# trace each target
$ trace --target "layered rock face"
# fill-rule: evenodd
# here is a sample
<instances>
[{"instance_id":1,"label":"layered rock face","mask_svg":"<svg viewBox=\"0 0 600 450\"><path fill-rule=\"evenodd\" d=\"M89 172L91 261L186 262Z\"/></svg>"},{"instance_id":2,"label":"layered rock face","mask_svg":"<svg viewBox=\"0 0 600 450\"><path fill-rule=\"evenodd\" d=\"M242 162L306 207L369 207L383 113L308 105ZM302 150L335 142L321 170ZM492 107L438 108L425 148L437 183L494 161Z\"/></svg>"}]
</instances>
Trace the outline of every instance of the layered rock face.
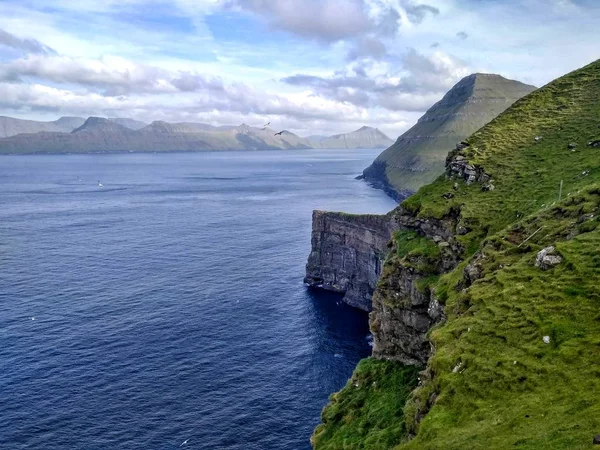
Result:
<instances>
[{"instance_id":1,"label":"layered rock face","mask_svg":"<svg viewBox=\"0 0 600 450\"><path fill-rule=\"evenodd\" d=\"M370 325L374 340L373 356L382 359L395 360L409 365L424 366L432 352L426 334L432 326L445 318L442 307L432 291L428 288L427 280L453 269L458 264L461 248L454 238L453 230L456 224L456 217L452 214L442 220L416 220L411 213L400 207L395 211L394 219L398 234L394 235L392 253L386 261L379 283L373 297ZM397 255L399 241L407 234L420 244L407 255Z\"/></svg>"},{"instance_id":2,"label":"layered rock face","mask_svg":"<svg viewBox=\"0 0 600 450\"><path fill-rule=\"evenodd\" d=\"M363 173L363 177L376 187L384 189L388 194L399 201L403 200L422 186L431 182L444 171L444 161L448 151L458 142L464 139L492 120L523 96L533 91L535 87L491 74L473 74L463 79L452 88L439 102L432 106L418 122L380 155Z\"/></svg>"},{"instance_id":3,"label":"layered rock face","mask_svg":"<svg viewBox=\"0 0 600 450\"><path fill-rule=\"evenodd\" d=\"M395 223L389 215L355 215L335 212L313 211L312 248L308 260L304 282L310 286L345 294L343 300L350 305L370 312L372 298L383 263L389 252L388 245Z\"/></svg>"}]
</instances>

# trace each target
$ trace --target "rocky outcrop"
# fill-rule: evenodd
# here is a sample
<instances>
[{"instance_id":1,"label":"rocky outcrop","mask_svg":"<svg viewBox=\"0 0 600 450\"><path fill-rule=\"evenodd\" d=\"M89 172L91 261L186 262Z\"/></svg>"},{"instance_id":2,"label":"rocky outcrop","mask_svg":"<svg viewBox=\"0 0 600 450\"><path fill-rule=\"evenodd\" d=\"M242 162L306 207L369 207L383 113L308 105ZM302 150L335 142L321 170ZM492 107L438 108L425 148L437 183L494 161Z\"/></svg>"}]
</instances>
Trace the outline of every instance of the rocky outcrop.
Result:
<instances>
[{"instance_id":1,"label":"rocky outcrop","mask_svg":"<svg viewBox=\"0 0 600 450\"><path fill-rule=\"evenodd\" d=\"M562 258L560 255L556 254L556 250L554 246L550 246L543 249L538 253L536 257L535 266L543 270L548 270L553 267L560 264L562 262Z\"/></svg>"},{"instance_id":2,"label":"rocky outcrop","mask_svg":"<svg viewBox=\"0 0 600 450\"><path fill-rule=\"evenodd\" d=\"M356 215L315 210L313 214L312 233L312 249L307 262L304 282L309 286L337 292L344 294L343 300L350 305L370 312L372 298L383 263L389 251L388 244L395 224L389 215Z\"/></svg>"},{"instance_id":3,"label":"rocky outcrop","mask_svg":"<svg viewBox=\"0 0 600 450\"><path fill-rule=\"evenodd\" d=\"M427 333L432 326L445 318L443 309L434 292L429 289L427 281L456 267L463 248L455 241L453 232L458 218L452 214L442 220L429 219L423 220L416 218L409 212L399 206L394 217L398 231L393 242L392 252L386 261L383 272L373 297L373 309L370 315L370 327L374 337L373 356L380 359L395 360L409 365L424 366L430 356L431 348L427 338ZM419 243L405 255L402 247L407 244L402 239L402 235L409 235Z\"/></svg>"},{"instance_id":4,"label":"rocky outcrop","mask_svg":"<svg viewBox=\"0 0 600 450\"><path fill-rule=\"evenodd\" d=\"M446 172L449 177L456 177L464 180L469 185L476 181L483 184L482 190L487 191L494 189L493 180L491 176L484 171L481 167L471 164L464 155L459 153L470 145L465 142L461 142L456 147L447 157L446 162Z\"/></svg>"}]
</instances>

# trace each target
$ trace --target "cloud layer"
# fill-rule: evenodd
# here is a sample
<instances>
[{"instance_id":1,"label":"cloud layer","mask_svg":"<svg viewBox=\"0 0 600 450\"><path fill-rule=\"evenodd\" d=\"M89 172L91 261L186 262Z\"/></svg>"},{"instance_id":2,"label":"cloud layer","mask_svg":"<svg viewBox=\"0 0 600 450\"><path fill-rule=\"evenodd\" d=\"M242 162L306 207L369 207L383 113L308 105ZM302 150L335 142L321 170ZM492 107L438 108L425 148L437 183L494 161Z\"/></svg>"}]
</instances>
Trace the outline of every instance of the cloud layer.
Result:
<instances>
[{"instance_id":1,"label":"cloud layer","mask_svg":"<svg viewBox=\"0 0 600 450\"><path fill-rule=\"evenodd\" d=\"M590 0L538 0L498 2L480 2L473 0L174 0L111 0L95 3L52 0L43 3L4 0L0 17L0 114L48 120L58 115L120 115L147 121L156 119L202 121L216 125L261 122L268 116L274 125L304 134L325 134L348 131L365 124L379 127L392 136L399 135L461 78L475 71L489 71L538 85L600 57L598 48L600 5Z\"/></svg>"}]
</instances>

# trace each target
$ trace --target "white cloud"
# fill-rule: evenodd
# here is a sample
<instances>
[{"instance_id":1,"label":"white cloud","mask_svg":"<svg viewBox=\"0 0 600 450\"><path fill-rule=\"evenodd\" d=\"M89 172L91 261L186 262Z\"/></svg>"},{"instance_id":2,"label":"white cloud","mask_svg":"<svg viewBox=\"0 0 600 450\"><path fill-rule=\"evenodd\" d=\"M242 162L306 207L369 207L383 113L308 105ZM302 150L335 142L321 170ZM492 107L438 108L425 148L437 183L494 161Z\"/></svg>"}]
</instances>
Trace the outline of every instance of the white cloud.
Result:
<instances>
[{"instance_id":1,"label":"white cloud","mask_svg":"<svg viewBox=\"0 0 600 450\"><path fill-rule=\"evenodd\" d=\"M0 39L0 114L30 116L65 114L130 116L144 120L201 120L215 124L259 121L268 114L283 128L331 133L345 131L364 123L382 128L395 137L462 77L474 71L492 72L538 85L600 57L598 48L600 4L587 0L534 0L498 2L478 2L471 0L193 0L175 0L166 11L167 17L160 17L162 1L138 0L109 0L102 2L74 2L70 0L3 0L0 26L9 36ZM149 19L145 26L132 19L125 27L121 13ZM460 39L460 32L468 33L468 40ZM158 27L148 25L159 19Z\"/></svg>"}]
</instances>

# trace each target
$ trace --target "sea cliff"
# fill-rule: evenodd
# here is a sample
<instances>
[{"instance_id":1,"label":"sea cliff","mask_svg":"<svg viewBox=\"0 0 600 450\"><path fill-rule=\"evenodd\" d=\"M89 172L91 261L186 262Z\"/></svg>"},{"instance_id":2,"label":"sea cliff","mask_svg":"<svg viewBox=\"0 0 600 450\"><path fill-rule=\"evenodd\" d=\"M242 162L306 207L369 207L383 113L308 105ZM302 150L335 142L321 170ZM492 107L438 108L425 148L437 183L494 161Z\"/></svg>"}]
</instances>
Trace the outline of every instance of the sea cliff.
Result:
<instances>
[{"instance_id":1,"label":"sea cliff","mask_svg":"<svg viewBox=\"0 0 600 450\"><path fill-rule=\"evenodd\" d=\"M462 142L446 157L444 174L409 197L390 215L394 223L392 245L373 296L370 324L374 340L373 357L361 362L346 386L332 397L311 440L316 450L355 448L407 450L481 448L563 449L588 448L600 441L599 369L600 303L600 167L598 163L598 118L600 114L600 60L556 80L514 103L508 110Z\"/></svg>"},{"instance_id":2,"label":"sea cliff","mask_svg":"<svg viewBox=\"0 0 600 450\"><path fill-rule=\"evenodd\" d=\"M359 215L315 210L313 214L311 243L312 249L307 261L305 283L309 286L345 294L343 300L350 305L366 311L371 311L372 298L383 263L390 250L388 246L392 232L395 228L395 223L391 215Z\"/></svg>"}]
</instances>

